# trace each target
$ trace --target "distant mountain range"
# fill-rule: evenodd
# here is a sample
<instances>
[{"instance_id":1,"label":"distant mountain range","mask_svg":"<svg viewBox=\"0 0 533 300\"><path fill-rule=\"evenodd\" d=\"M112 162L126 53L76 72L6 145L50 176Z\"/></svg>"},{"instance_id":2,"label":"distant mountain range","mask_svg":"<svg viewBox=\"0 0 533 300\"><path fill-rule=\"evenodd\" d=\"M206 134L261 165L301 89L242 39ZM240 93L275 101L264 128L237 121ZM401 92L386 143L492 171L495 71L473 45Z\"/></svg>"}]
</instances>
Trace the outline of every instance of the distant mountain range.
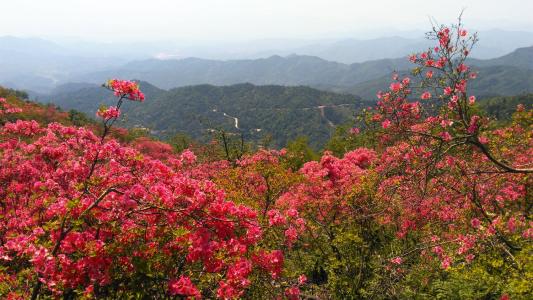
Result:
<instances>
[{"instance_id":1,"label":"distant mountain range","mask_svg":"<svg viewBox=\"0 0 533 300\"><path fill-rule=\"evenodd\" d=\"M98 83L112 77L125 78L134 78L147 81L166 89L183 86L203 84L228 85L246 82L258 85L265 85L269 84L290 86L305 85L324 90L355 94L371 100L377 91L387 87L393 71L405 72L413 66L406 58L386 59L350 64L343 64L324 60L317 57L292 55L287 57L273 56L265 59L218 61L193 58L178 60L158 60L154 59L132 62L118 68L84 75L76 78L76 81ZM470 63L480 74L479 78L472 83L473 92L479 95L513 95L526 92L533 92L533 47L518 49L504 56L487 60L472 59Z\"/></svg>"},{"instance_id":2,"label":"distant mountain range","mask_svg":"<svg viewBox=\"0 0 533 300\"><path fill-rule=\"evenodd\" d=\"M288 53L294 53L302 55L306 55L317 56L324 59L348 64L386 58L392 58L405 56L410 53L419 52L433 46L435 42L423 38L424 33L420 32L416 34L419 38L410 38L398 36L394 36L363 40L359 39L347 39L319 42L309 45L293 49ZM533 46L533 32L516 31L489 30L487 31L482 31L478 33L479 41L476 45L472 56L479 59L489 59L501 56L521 47ZM278 52L279 55L284 52Z\"/></svg>"},{"instance_id":3,"label":"distant mountain range","mask_svg":"<svg viewBox=\"0 0 533 300\"><path fill-rule=\"evenodd\" d=\"M207 137L212 130L220 128L235 133L242 133L247 140L256 142L271 134L274 146L284 146L288 141L300 136L307 136L314 147L319 148L329 139L336 126L353 119L354 113L371 104L355 96L322 91L303 86L293 87L268 85L260 86L249 84L242 84L220 87L209 85L200 85L177 88L166 91L145 82L141 82L141 89L145 92L147 99L144 103L128 102L124 104L123 125L131 127L138 126L149 128L153 134L162 137L170 137L176 133L183 132L195 138L200 139ZM68 84L58 87L51 95L41 96L38 100L42 102L51 102L66 110L75 109L93 116L100 105L112 105L115 101L110 92L99 86L87 84Z\"/></svg>"},{"instance_id":4,"label":"distant mountain range","mask_svg":"<svg viewBox=\"0 0 533 300\"><path fill-rule=\"evenodd\" d=\"M95 83L102 82L109 78L134 78L150 82L165 89L176 87L201 84L228 85L247 82L258 85L272 84L292 86L296 85L321 86L336 86L345 87L389 74L395 70L408 69L411 65L407 59L385 59L348 65L324 60L313 56L290 55L286 57L274 56L265 59L220 61L191 58L179 60L160 60L154 59L131 62L121 67L75 77L74 81Z\"/></svg>"},{"instance_id":5,"label":"distant mountain range","mask_svg":"<svg viewBox=\"0 0 533 300\"><path fill-rule=\"evenodd\" d=\"M394 36L368 39L292 40L261 40L244 43L221 42L216 44L195 44L189 41L144 42L136 43L96 43L72 40L56 42L32 38L0 37L0 84L14 88L46 93L58 85L70 82L90 81L97 82L103 77L116 77L118 72L128 78L144 79L164 88L195 84L234 84L244 82L263 84L330 86L349 86L378 78L396 69L400 70L406 67L404 58L408 54L426 49L432 43L422 38L415 38ZM480 40L473 53L474 57L483 59L499 57L518 48L533 45L533 33L527 32L493 30L479 32ZM153 57L181 59L160 61L148 59ZM155 71L150 77L142 72Z\"/></svg>"}]
</instances>

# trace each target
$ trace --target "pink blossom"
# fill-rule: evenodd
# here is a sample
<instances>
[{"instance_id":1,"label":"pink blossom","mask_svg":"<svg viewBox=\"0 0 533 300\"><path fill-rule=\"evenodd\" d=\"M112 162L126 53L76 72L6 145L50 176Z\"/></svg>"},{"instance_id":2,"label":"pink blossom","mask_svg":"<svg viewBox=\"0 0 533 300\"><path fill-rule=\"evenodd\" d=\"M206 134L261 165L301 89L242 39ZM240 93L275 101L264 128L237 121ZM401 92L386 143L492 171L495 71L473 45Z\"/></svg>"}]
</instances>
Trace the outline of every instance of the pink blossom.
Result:
<instances>
[{"instance_id":1,"label":"pink blossom","mask_svg":"<svg viewBox=\"0 0 533 300\"><path fill-rule=\"evenodd\" d=\"M470 134L472 134L476 132L478 128L479 127L478 122L480 119L480 117L476 115L477 116L472 116L470 121L469 126L467 129L467 132Z\"/></svg>"},{"instance_id":2,"label":"pink blossom","mask_svg":"<svg viewBox=\"0 0 533 300\"><path fill-rule=\"evenodd\" d=\"M426 100L430 99L431 97L431 93L427 91L423 93L422 92L421 99Z\"/></svg>"},{"instance_id":3,"label":"pink blossom","mask_svg":"<svg viewBox=\"0 0 533 300\"><path fill-rule=\"evenodd\" d=\"M471 220L471 225L472 227L477 229L477 227L478 229L481 223L479 219L475 218L474 218L472 219Z\"/></svg>"},{"instance_id":4,"label":"pink blossom","mask_svg":"<svg viewBox=\"0 0 533 300\"><path fill-rule=\"evenodd\" d=\"M134 82L125 80L112 79L108 81L106 86L113 91L117 97L124 97L130 100L143 102L145 98L144 94L140 90L138 84Z\"/></svg>"},{"instance_id":5,"label":"pink blossom","mask_svg":"<svg viewBox=\"0 0 533 300\"><path fill-rule=\"evenodd\" d=\"M285 291L285 294L287 298L287 299L292 300L296 300L300 299L300 291L298 287L297 286L293 286L289 288L288 287Z\"/></svg>"},{"instance_id":6,"label":"pink blossom","mask_svg":"<svg viewBox=\"0 0 533 300\"><path fill-rule=\"evenodd\" d=\"M169 282L169 291L171 295L177 295L190 296L198 298L200 298L200 293L198 289L193 285L189 277L185 276L182 276L178 279L174 279L170 281Z\"/></svg>"},{"instance_id":7,"label":"pink blossom","mask_svg":"<svg viewBox=\"0 0 533 300\"><path fill-rule=\"evenodd\" d=\"M298 279L298 283L301 285L305 284L307 282L307 278L306 275L302 274L301 274Z\"/></svg>"},{"instance_id":8,"label":"pink blossom","mask_svg":"<svg viewBox=\"0 0 533 300\"><path fill-rule=\"evenodd\" d=\"M460 64L457 68L457 70L459 73L463 73L469 70L469 67L464 64Z\"/></svg>"},{"instance_id":9,"label":"pink blossom","mask_svg":"<svg viewBox=\"0 0 533 300\"><path fill-rule=\"evenodd\" d=\"M104 119L105 120L113 119L114 118L118 118L120 115L120 111L117 107L111 106L113 107L105 108L104 107L100 108L97 112L96 115Z\"/></svg>"},{"instance_id":10,"label":"pink blossom","mask_svg":"<svg viewBox=\"0 0 533 300\"><path fill-rule=\"evenodd\" d=\"M443 250L441 246L436 246L433 248L433 252L438 255L441 256L443 254Z\"/></svg>"},{"instance_id":11,"label":"pink blossom","mask_svg":"<svg viewBox=\"0 0 533 300\"><path fill-rule=\"evenodd\" d=\"M452 260L450 257L446 256L446 258L445 256L441 263L441 267L444 269L448 269L451 266Z\"/></svg>"},{"instance_id":12,"label":"pink blossom","mask_svg":"<svg viewBox=\"0 0 533 300\"><path fill-rule=\"evenodd\" d=\"M440 134L440 135L443 140L447 142L451 141L452 139L452 137L449 132L445 131Z\"/></svg>"},{"instance_id":13,"label":"pink blossom","mask_svg":"<svg viewBox=\"0 0 533 300\"><path fill-rule=\"evenodd\" d=\"M500 298L500 300L510 300L510 296L509 298L508 294L503 294Z\"/></svg>"},{"instance_id":14,"label":"pink blossom","mask_svg":"<svg viewBox=\"0 0 533 300\"><path fill-rule=\"evenodd\" d=\"M354 127L350 129L350 133L353 135L358 135L360 133L360 129L356 127Z\"/></svg>"},{"instance_id":15,"label":"pink blossom","mask_svg":"<svg viewBox=\"0 0 533 300\"><path fill-rule=\"evenodd\" d=\"M285 231L285 236L287 241L287 245L290 247L291 247L293 243L297 240L298 236L297 232L295 228L291 226L286 230Z\"/></svg>"},{"instance_id":16,"label":"pink blossom","mask_svg":"<svg viewBox=\"0 0 533 300\"><path fill-rule=\"evenodd\" d=\"M513 217L509 218L509 219L507 223L507 227L510 232L514 232L516 229L516 221L514 217Z\"/></svg>"},{"instance_id":17,"label":"pink blossom","mask_svg":"<svg viewBox=\"0 0 533 300\"><path fill-rule=\"evenodd\" d=\"M398 265L402 264L403 260L401 257L394 257L396 258L392 258L390 261L394 264Z\"/></svg>"},{"instance_id":18,"label":"pink blossom","mask_svg":"<svg viewBox=\"0 0 533 300\"><path fill-rule=\"evenodd\" d=\"M391 82L390 89L391 91L396 92L400 91L403 87L401 83L397 82L393 82L392 84Z\"/></svg>"}]
</instances>

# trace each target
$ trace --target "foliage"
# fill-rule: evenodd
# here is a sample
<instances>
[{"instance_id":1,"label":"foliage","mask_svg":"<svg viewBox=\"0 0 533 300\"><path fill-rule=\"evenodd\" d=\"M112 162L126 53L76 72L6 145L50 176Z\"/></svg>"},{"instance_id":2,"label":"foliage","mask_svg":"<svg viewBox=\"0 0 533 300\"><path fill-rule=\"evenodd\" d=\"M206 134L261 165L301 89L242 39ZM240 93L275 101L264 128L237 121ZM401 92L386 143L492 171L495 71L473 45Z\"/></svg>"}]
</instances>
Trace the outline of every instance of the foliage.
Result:
<instances>
[{"instance_id":1,"label":"foliage","mask_svg":"<svg viewBox=\"0 0 533 300\"><path fill-rule=\"evenodd\" d=\"M505 97L497 97L486 99L482 99L479 104L480 108L487 113L489 117L493 117L497 120L508 121L512 115L515 111L517 106L521 104L525 106L526 109L533 109L533 94L526 94L522 95Z\"/></svg>"},{"instance_id":2,"label":"foliage","mask_svg":"<svg viewBox=\"0 0 533 300\"><path fill-rule=\"evenodd\" d=\"M291 169L295 171L300 169L304 164L310 161L319 159L319 155L309 146L308 141L308 137L298 137L293 141L288 142L286 149L285 161Z\"/></svg>"}]
</instances>

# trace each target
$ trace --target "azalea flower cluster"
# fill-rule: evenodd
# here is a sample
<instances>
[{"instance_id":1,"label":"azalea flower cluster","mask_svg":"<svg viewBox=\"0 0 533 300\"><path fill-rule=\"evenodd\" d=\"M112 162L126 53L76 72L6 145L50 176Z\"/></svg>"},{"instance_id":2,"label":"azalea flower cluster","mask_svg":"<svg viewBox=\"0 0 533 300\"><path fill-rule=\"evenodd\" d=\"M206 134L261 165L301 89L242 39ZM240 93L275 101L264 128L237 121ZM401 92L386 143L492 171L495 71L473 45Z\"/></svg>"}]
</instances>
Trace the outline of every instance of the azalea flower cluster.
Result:
<instances>
[{"instance_id":1,"label":"azalea flower cluster","mask_svg":"<svg viewBox=\"0 0 533 300\"><path fill-rule=\"evenodd\" d=\"M108 88L113 91L116 97L124 97L130 100L143 102L146 96L140 91L138 83L131 81L114 79L110 79L104 86Z\"/></svg>"},{"instance_id":2,"label":"azalea flower cluster","mask_svg":"<svg viewBox=\"0 0 533 300\"><path fill-rule=\"evenodd\" d=\"M105 120L115 119L119 117L120 115L120 110L116 107L111 107L107 108L103 107L99 109L96 114L99 118L100 117Z\"/></svg>"}]
</instances>

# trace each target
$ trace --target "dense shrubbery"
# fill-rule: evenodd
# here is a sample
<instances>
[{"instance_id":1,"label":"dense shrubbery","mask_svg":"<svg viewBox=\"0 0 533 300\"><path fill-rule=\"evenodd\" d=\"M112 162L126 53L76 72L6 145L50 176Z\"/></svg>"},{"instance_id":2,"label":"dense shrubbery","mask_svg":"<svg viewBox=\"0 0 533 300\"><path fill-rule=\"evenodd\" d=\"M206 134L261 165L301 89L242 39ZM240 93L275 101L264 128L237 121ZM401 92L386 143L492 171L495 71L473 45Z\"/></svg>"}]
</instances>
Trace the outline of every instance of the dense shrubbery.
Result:
<instances>
[{"instance_id":1,"label":"dense shrubbery","mask_svg":"<svg viewBox=\"0 0 533 300\"><path fill-rule=\"evenodd\" d=\"M533 223L530 219L533 111L519 106L510 123L498 126L478 112L475 96L468 94L468 82L478 75L464 63L476 39L459 26L434 28L435 48L409 58L420 66L413 71L421 83L414 86L410 77L394 78L388 91L379 93L378 107L366 110L358 121L368 128L341 128L320 157L300 138L281 151L264 149L249 154L241 148L235 156L231 149L217 150L216 145L193 145L184 151L184 144L195 144L184 137L176 137L173 147L144 136L113 127L126 100L143 101L144 97L134 82L113 80L105 85L117 96L117 106L101 107L97 114L103 120L99 128L74 112L69 114L30 105L5 91L0 104L0 188L0 296L12 299L39 298L162 298L337 299L373 298L382 299L417 298L527 298L531 293Z\"/></svg>"}]
</instances>

